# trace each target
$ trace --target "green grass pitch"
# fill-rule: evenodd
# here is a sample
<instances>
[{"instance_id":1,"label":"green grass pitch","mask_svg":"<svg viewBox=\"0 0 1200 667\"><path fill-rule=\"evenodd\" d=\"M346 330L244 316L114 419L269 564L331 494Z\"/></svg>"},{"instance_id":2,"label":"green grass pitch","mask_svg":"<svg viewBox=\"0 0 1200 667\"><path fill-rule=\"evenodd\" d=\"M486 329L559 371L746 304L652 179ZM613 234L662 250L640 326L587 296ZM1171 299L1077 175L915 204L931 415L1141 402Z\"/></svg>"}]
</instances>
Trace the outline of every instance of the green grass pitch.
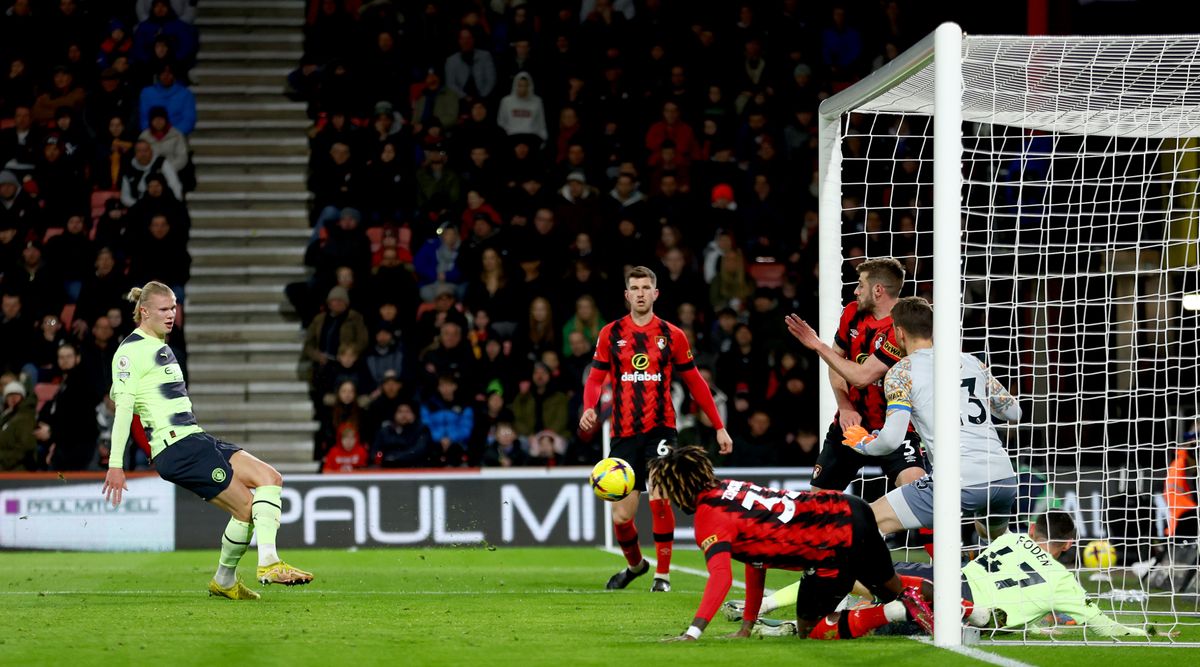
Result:
<instances>
[{"instance_id":1,"label":"green grass pitch","mask_svg":"<svg viewBox=\"0 0 1200 667\"><path fill-rule=\"evenodd\" d=\"M777 638L730 641L720 637L736 627L718 617L698 644L661 644L659 640L683 631L694 613L704 585L703 578L675 571L671 594L650 594L648 576L626 591L601 591L606 578L621 565L621 558L590 548L560 549L446 549L312 550L285 554L297 566L314 571L318 579L309 587L260 589L253 580L253 550L244 561L239 575L264 595L259 602L235 602L207 597L205 587L215 565L217 550L158 554L0 553L0 602L5 629L0 635L0 664L7 665L288 665L550 665L662 665L819 664L930 667L974 662L968 658L904 638L880 637L848 642L819 642ZM1132 660L1158 664L1197 664L1200 650L1147 647L1071 647L1005 646L980 649L1030 664L1063 667ZM702 570L702 559L696 551L678 551L675 563ZM772 571L767 586L788 584L789 574Z\"/></svg>"}]
</instances>

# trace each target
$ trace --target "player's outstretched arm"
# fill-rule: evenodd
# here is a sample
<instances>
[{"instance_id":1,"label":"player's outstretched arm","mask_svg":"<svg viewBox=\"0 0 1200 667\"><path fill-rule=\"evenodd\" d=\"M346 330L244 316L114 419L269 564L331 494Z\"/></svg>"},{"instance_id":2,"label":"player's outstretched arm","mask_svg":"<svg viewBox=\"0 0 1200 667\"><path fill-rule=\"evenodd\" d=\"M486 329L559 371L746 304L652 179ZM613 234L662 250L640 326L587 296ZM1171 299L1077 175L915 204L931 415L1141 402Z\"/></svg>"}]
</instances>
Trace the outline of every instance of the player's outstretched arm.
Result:
<instances>
[{"instance_id":1,"label":"player's outstretched arm","mask_svg":"<svg viewBox=\"0 0 1200 667\"><path fill-rule=\"evenodd\" d=\"M887 372L887 366L873 356L860 365L855 361L848 359L838 351L821 341L813 328L796 314L785 316L785 322L789 331L801 344L817 353L825 361L829 367L843 377L847 383L855 387L862 388L880 379Z\"/></svg>"},{"instance_id":2,"label":"player's outstretched arm","mask_svg":"<svg viewBox=\"0 0 1200 667\"><path fill-rule=\"evenodd\" d=\"M723 602L732 585L731 560L731 548L729 542L717 542L709 546L706 553L709 576L701 603L691 624L684 633L667 641L686 641L699 639L705 629Z\"/></svg>"}]
</instances>

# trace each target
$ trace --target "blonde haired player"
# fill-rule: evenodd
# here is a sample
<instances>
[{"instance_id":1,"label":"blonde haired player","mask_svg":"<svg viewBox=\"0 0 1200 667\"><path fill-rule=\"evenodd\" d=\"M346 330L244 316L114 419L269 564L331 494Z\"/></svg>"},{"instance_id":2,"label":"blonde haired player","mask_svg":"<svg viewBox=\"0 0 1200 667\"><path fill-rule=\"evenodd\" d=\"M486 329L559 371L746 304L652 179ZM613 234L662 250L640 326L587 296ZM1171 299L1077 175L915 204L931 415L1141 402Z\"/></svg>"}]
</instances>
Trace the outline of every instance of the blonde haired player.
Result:
<instances>
[{"instance_id":1,"label":"blonde haired player","mask_svg":"<svg viewBox=\"0 0 1200 667\"><path fill-rule=\"evenodd\" d=\"M116 406L109 467L102 491L114 507L118 506L127 487L122 464L134 413L139 416L150 444L152 459L161 477L194 493L233 515L221 538L221 555L217 571L208 587L211 595L238 600L258 599L260 595L244 586L236 575L237 565L250 543L252 533L257 529L259 562L256 577L261 584L307 585L314 576L281 561L275 547L281 512L282 476L272 467L232 444L228 444L203 431L195 419L180 365L165 339L175 325L176 298L169 286L156 281L130 291L126 298L135 303L134 321L140 325L120 344L113 358L111 396Z\"/></svg>"}]
</instances>

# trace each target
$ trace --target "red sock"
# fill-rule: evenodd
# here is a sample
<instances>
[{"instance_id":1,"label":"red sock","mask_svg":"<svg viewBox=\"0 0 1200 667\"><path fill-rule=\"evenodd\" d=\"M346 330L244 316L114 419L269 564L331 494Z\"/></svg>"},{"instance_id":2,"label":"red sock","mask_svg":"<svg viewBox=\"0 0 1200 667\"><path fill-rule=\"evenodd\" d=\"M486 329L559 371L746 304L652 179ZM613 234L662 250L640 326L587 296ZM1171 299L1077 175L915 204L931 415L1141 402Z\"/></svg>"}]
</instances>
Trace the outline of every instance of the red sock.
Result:
<instances>
[{"instance_id":1,"label":"red sock","mask_svg":"<svg viewBox=\"0 0 1200 667\"><path fill-rule=\"evenodd\" d=\"M917 531L923 537L921 538L929 540L922 546L927 552L931 560L934 556L933 533L932 529L922 528Z\"/></svg>"},{"instance_id":2,"label":"red sock","mask_svg":"<svg viewBox=\"0 0 1200 667\"><path fill-rule=\"evenodd\" d=\"M675 518L669 501L665 499L651 499L650 504L652 516L652 528L657 560L656 574L669 574L670 566L675 526Z\"/></svg>"},{"instance_id":3,"label":"red sock","mask_svg":"<svg viewBox=\"0 0 1200 667\"><path fill-rule=\"evenodd\" d=\"M861 637L873 630L889 623L884 612L883 605L873 605L873 606L857 609L848 612L849 616L848 625L850 630L851 638Z\"/></svg>"},{"instance_id":4,"label":"red sock","mask_svg":"<svg viewBox=\"0 0 1200 667\"><path fill-rule=\"evenodd\" d=\"M638 539L638 534L635 522L631 520L624 523L614 523L614 535L625 557L630 568L634 568L641 564L643 558L640 549Z\"/></svg>"},{"instance_id":5,"label":"red sock","mask_svg":"<svg viewBox=\"0 0 1200 667\"><path fill-rule=\"evenodd\" d=\"M809 634L809 638L821 640L844 639L852 639L864 636L871 631L888 623L882 604L829 615L821 619Z\"/></svg>"},{"instance_id":6,"label":"red sock","mask_svg":"<svg viewBox=\"0 0 1200 667\"><path fill-rule=\"evenodd\" d=\"M923 577L908 575L899 575L904 588L915 588L919 591L921 590L925 580Z\"/></svg>"}]
</instances>

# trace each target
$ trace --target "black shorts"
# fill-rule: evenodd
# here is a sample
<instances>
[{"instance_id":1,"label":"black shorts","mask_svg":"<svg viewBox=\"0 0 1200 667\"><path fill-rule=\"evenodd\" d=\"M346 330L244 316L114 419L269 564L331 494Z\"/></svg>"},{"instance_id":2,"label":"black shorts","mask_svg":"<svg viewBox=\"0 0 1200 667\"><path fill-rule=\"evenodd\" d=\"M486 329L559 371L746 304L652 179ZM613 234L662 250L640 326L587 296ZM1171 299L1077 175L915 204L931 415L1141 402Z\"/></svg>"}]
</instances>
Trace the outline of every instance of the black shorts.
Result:
<instances>
[{"instance_id":1,"label":"black shorts","mask_svg":"<svg viewBox=\"0 0 1200 667\"><path fill-rule=\"evenodd\" d=\"M674 428L660 427L635 436L612 438L609 457L621 458L631 465L636 475L636 490L646 492L646 481L648 477L648 465L651 460L664 456L676 447L678 438L677 432Z\"/></svg>"},{"instance_id":2,"label":"black shorts","mask_svg":"<svg viewBox=\"0 0 1200 667\"><path fill-rule=\"evenodd\" d=\"M220 440L209 434L201 432L189 435L168 446L154 458L153 462L159 474L163 479L193 492L206 501L210 501L226 489L234 476L230 460L236 452L241 451L240 447Z\"/></svg>"},{"instance_id":3,"label":"black shorts","mask_svg":"<svg viewBox=\"0 0 1200 667\"><path fill-rule=\"evenodd\" d=\"M855 581L861 581L871 592L887 602L896 597L884 587L895 575L891 554L877 528L874 513L865 501L855 496L845 496L851 505L852 527L852 545L825 566L810 569L801 581L796 604L797 618L813 622L833 612L844 597L852 591Z\"/></svg>"},{"instance_id":4,"label":"black shorts","mask_svg":"<svg viewBox=\"0 0 1200 667\"><path fill-rule=\"evenodd\" d=\"M843 491L856 479L864 466L879 465L887 476L889 489L895 487L897 478L902 471L911 467L923 468L927 473L931 470L918 434L912 430L907 433L903 444L890 454L880 457L866 456L843 444L844 432L836 420L830 427L818 457L811 485L821 489Z\"/></svg>"}]
</instances>

